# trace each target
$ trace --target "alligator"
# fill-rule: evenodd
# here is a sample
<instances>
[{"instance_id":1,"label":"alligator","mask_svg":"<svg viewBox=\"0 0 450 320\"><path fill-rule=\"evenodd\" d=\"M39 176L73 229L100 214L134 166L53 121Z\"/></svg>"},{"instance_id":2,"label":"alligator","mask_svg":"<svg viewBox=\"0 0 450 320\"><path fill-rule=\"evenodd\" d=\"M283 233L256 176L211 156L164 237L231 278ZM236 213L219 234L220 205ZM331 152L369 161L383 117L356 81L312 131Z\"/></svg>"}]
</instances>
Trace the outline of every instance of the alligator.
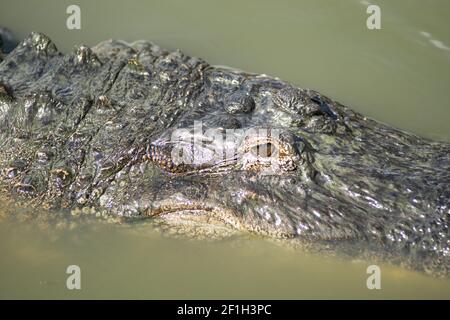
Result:
<instances>
[{"instance_id":1,"label":"alligator","mask_svg":"<svg viewBox=\"0 0 450 320\"><path fill-rule=\"evenodd\" d=\"M426 139L368 118L314 90L301 88L275 77L209 64L201 59L189 56L178 50L168 52L151 42L141 41L130 43L114 40L104 41L93 47L79 46L69 53L61 53L46 35L32 32L11 52L3 55L0 70L0 193L31 208L41 207L51 211L92 209L128 222L155 221L169 229L200 237L225 236L237 231L282 241L312 251L385 261L432 275L448 277L450 273L450 144Z\"/></svg>"}]
</instances>

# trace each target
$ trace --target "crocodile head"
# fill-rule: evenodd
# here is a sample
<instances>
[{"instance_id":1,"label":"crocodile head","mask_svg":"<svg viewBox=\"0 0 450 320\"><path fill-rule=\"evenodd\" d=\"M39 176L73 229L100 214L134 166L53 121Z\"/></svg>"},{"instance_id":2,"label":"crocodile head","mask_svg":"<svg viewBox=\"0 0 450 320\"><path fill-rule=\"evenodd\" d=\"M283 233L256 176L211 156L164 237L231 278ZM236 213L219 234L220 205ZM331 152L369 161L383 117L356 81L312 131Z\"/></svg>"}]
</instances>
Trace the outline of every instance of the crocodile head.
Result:
<instances>
[{"instance_id":1,"label":"crocodile head","mask_svg":"<svg viewBox=\"0 0 450 320\"><path fill-rule=\"evenodd\" d=\"M303 241L368 240L375 239L387 247L397 248L411 245L422 248L439 244L441 252L448 250L447 234L449 166L447 144L430 142L367 118L312 90L299 88L273 77L251 74L226 68L208 66L202 73L201 89L169 126L155 135L153 131L146 141L142 157L143 164L154 175L146 177L138 173L136 181L124 184L125 188L134 190L133 205L125 207L147 217L156 217L170 224L181 224L193 230L199 224L202 229L233 228L281 238L299 239ZM110 188L101 198L114 203L120 194L129 194L125 190ZM434 226L433 239L419 235L416 230L426 233L430 224ZM118 214L128 211L122 207L114 205Z\"/></svg>"},{"instance_id":2,"label":"crocodile head","mask_svg":"<svg viewBox=\"0 0 450 320\"><path fill-rule=\"evenodd\" d=\"M0 149L1 186L12 194L30 199L39 204L68 207L92 206L129 219L153 219L171 228L198 235L226 234L230 230L245 230L274 237L292 239L305 243L355 243L360 240L385 252L404 252L416 262L426 255L433 256L426 268L448 270L450 200L450 148L448 144L428 141L367 118L313 90L298 88L277 78L213 66L177 51L168 52L151 43L141 41L131 44L118 41L106 41L92 48L81 46L64 56L45 35L33 33L0 63Z\"/></svg>"}]
</instances>

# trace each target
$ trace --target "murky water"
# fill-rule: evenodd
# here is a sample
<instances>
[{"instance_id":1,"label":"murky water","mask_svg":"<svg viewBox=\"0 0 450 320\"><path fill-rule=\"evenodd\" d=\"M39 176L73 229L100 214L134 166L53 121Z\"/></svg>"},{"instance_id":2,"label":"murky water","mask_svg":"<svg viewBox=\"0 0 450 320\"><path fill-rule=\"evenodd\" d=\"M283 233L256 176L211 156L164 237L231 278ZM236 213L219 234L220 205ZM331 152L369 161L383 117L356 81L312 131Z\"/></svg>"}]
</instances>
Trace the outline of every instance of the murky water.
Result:
<instances>
[{"instance_id":1,"label":"murky water","mask_svg":"<svg viewBox=\"0 0 450 320\"><path fill-rule=\"evenodd\" d=\"M231 66L250 71L278 76L299 86L313 88L375 119L435 139L450 141L450 89L450 2L444 0L422 1L418 0L372 1L381 7L382 30L371 31L366 28L366 9L368 1L345 0L275 1L75 1L81 8L81 30L68 30L65 25L66 9L73 1L0 1L0 23L10 28L20 38L33 30L47 33L63 51L70 51L75 44L93 45L103 39L118 38L127 40L148 39L170 49L179 48L191 55L199 56L211 63ZM124 226L95 222L60 231L40 228L35 220L21 223L0 222L0 298L365 298L450 298L450 280L435 279L382 264L382 290L368 290L366 286L366 268L372 261L347 262L302 254L261 239L234 240L210 243L167 238L145 226ZM80 265L82 272L82 290L66 290L66 267L72 264Z\"/></svg>"}]
</instances>

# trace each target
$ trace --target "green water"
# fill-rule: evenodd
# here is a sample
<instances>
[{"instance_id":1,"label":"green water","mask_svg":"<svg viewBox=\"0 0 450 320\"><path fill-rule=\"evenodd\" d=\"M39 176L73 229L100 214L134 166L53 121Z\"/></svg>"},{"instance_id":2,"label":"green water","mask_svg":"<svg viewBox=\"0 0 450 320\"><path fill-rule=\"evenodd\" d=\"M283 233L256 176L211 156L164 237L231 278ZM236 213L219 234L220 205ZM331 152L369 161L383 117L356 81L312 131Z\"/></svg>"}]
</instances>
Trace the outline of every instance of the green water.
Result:
<instances>
[{"instance_id":1,"label":"green water","mask_svg":"<svg viewBox=\"0 0 450 320\"><path fill-rule=\"evenodd\" d=\"M139 39L151 40L168 49L178 48L191 55L199 56L213 64L227 65L254 72L277 76L301 87L313 88L375 119L433 139L450 141L450 89L450 2L445 0L422 1L418 0L371 1L381 7L381 30L367 30L366 2L353 0L307 1L41 1L0 1L0 24L8 27L21 39L32 30L44 32L52 38L60 50L67 52L77 44L93 45L102 40L113 38L131 41ZM210 243L166 238L149 228L95 223L65 231L46 230L37 226L37 222L30 221L21 223L0 223L0 298L328 298L450 298L450 280L435 279L389 266L380 265L382 272L382 290L368 290L366 286L366 268L372 261L347 262L303 254L260 239L239 240ZM66 267L72 264L80 265L82 273L82 290L66 290ZM81 9L81 30L67 30L66 25L66 7L77 3Z\"/></svg>"}]
</instances>

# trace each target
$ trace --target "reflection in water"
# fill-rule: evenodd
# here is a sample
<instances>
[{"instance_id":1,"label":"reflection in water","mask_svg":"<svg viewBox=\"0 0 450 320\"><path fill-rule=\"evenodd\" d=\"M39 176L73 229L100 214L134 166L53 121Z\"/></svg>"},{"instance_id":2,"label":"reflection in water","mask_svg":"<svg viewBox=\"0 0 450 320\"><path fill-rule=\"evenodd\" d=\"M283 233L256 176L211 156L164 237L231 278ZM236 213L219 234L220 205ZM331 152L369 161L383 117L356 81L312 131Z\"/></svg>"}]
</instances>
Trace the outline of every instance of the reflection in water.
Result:
<instances>
[{"instance_id":1,"label":"reflection in water","mask_svg":"<svg viewBox=\"0 0 450 320\"><path fill-rule=\"evenodd\" d=\"M28 2L17 0L1 4L0 21L22 38L32 30L46 32L61 50L68 51L76 44L92 45L109 38L118 38L130 41L141 39L151 40L168 49L180 48L188 54L201 57L213 64L227 65L254 72L274 75L298 85L315 89L371 117L433 139L450 141L449 115L450 82L448 46L450 39L448 24L450 2L426 3L418 0L376 1L382 11L382 30L370 31L366 29L366 1L327 1L307 0L299 2L265 1L224 1L220 2L162 1L105 2L77 1L81 7L82 29L74 32L65 28L66 8L72 1L41 1L39 6L29 6ZM382 266L382 290L367 290L366 285L366 269L370 261L341 261L306 255L261 239L234 239L218 242L191 241L164 237L147 225L121 225L106 223L101 220L75 217L53 221L43 212L34 212L31 221L16 211L7 214L0 206L0 217L15 215L20 222L0 222L0 298L422 298L450 298L450 281L435 279L389 266ZM67 265L78 264L82 271L82 291L68 291L65 286Z\"/></svg>"},{"instance_id":2,"label":"reflection in water","mask_svg":"<svg viewBox=\"0 0 450 320\"><path fill-rule=\"evenodd\" d=\"M265 298L269 299L334 298L450 298L450 280L435 279L424 275L385 265L380 265L382 274L381 290L368 290L366 286L368 275L365 269L374 262L368 261L346 261L305 254L300 251L284 247L265 239L244 236L218 241L198 241L168 237L156 231L147 223L128 225L113 224L93 217L87 217L80 222L69 217L38 221L34 218L26 223L18 220L27 220L26 216L31 213L14 208L14 219L10 215L0 223L0 250L2 257L0 264L0 298L200 298ZM66 269L70 264L81 267L81 290L66 290ZM48 212L33 212L44 217ZM11 208L0 208L1 213Z\"/></svg>"},{"instance_id":3,"label":"reflection in water","mask_svg":"<svg viewBox=\"0 0 450 320\"><path fill-rule=\"evenodd\" d=\"M420 34L424 37L430 40L428 41L437 48L444 50L450 51L450 47L447 46L441 41L433 38L431 34L425 31L421 31Z\"/></svg>"}]
</instances>

